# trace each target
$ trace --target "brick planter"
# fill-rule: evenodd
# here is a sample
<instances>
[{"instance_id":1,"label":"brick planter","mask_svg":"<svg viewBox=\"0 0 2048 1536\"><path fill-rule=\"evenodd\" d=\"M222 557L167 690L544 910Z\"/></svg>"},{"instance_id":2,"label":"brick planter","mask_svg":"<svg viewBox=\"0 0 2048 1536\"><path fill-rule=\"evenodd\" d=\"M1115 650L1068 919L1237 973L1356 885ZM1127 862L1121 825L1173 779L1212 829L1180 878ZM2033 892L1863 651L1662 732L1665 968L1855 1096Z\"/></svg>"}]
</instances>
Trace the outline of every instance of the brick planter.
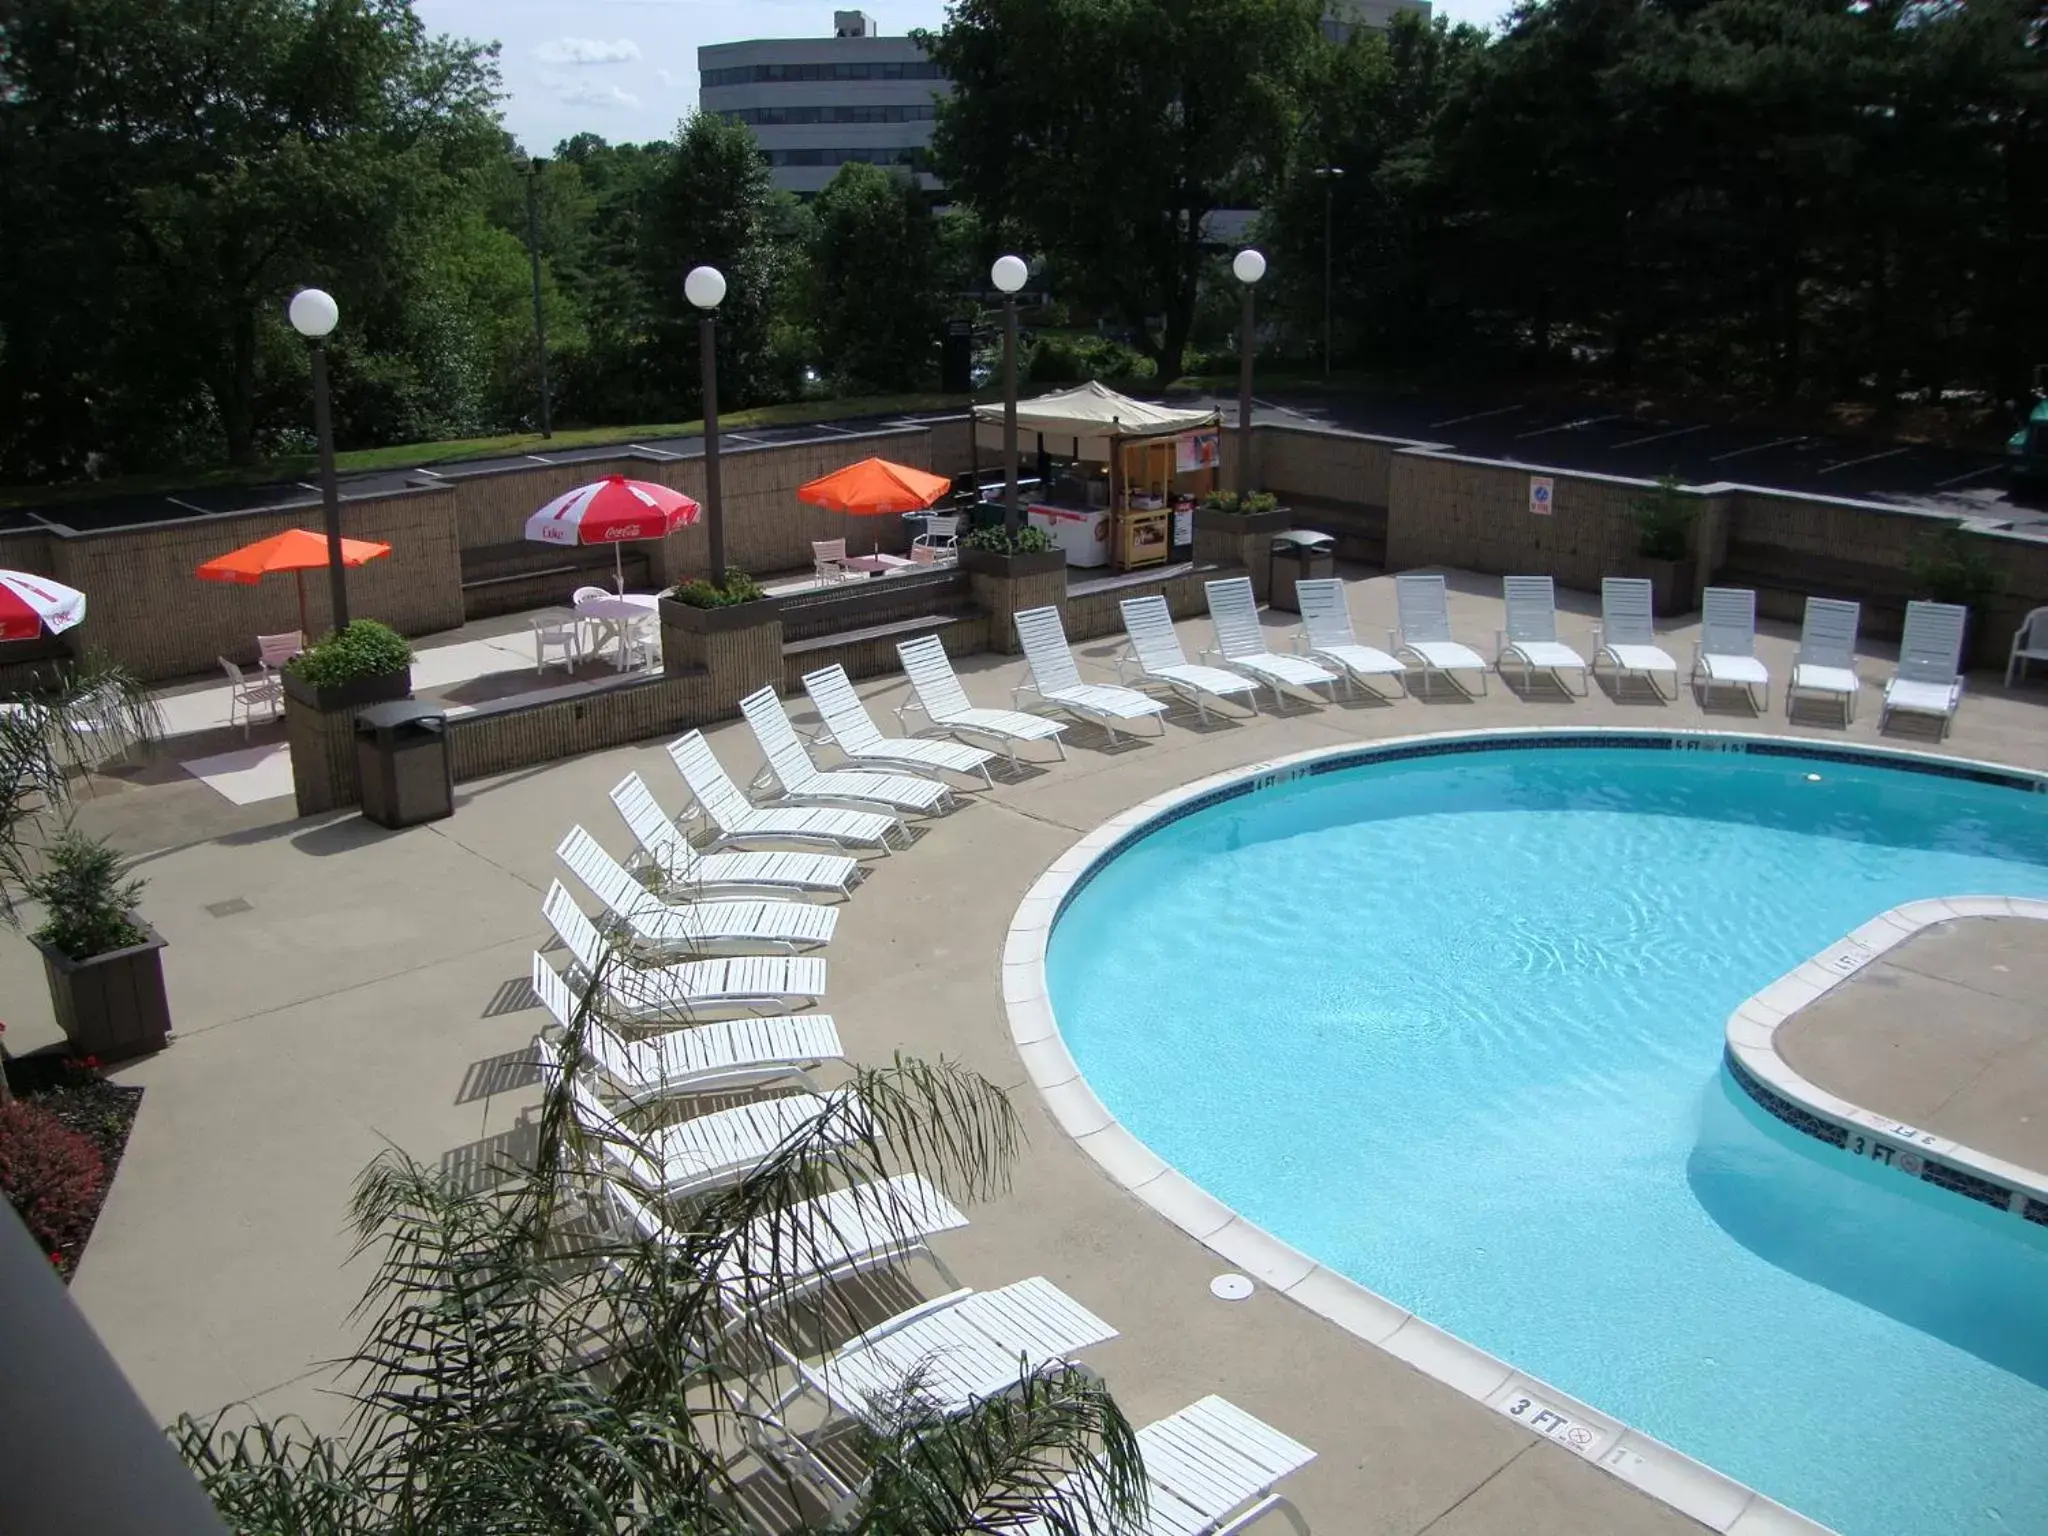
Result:
<instances>
[{"instance_id":1,"label":"brick planter","mask_svg":"<svg viewBox=\"0 0 2048 1536\"><path fill-rule=\"evenodd\" d=\"M1659 617L1684 616L1697 608L1697 564L1694 559L1672 560L1638 556L1632 574L1650 579L1653 589L1653 611Z\"/></svg>"},{"instance_id":2,"label":"brick planter","mask_svg":"<svg viewBox=\"0 0 2048 1536\"><path fill-rule=\"evenodd\" d=\"M402 671L357 679L332 688L315 688L284 672L284 711L298 815L307 816L360 803L360 795L354 729L356 716L367 707L412 697L410 667Z\"/></svg>"},{"instance_id":3,"label":"brick planter","mask_svg":"<svg viewBox=\"0 0 2048 1536\"><path fill-rule=\"evenodd\" d=\"M74 1054L111 1062L154 1052L166 1046L171 1023L160 958L166 941L145 924L138 924L147 936L142 944L77 961L38 940L56 1019Z\"/></svg>"},{"instance_id":4,"label":"brick planter","mask_svg":"<svg viewBox=\"0 0 2048 1536\"><path fill-rule=\"evenodd\" d=\"M1066 555L1058 549L1025 553L1001 553L963 547L959 557L961 568L970 574L1013 581L1054 572L1064 573L1066 569Z\"/></svg>"},{"instance_id":5,"label":"brick planter","mask_svg":"<svg viewBox=\"0 0 2048 1536\"><path fill-rule=\"evenodd\" d=\"M783 676L781 615L772 599L706 609L683 604L664 596L659 602L664 672L671 677L709 673L715 701L722 705L734 702L764 685L780 685Z\"/></svg>"},{"instance_id":6,"label":"brick planter","mask_svg":"<svg viewBox=\"0 0 2048 1536\"><path fill-rule=\"evenodd\" d=\"M1244 568L1251 578L1256 598L1262 604L1270 598L1270 547L1272 536L1293 527L1293 510L1282 506L1269 512L1249 514L1230 513L1197 507L1194 516L1194 558L1198 563Z\"/></svg>"},{"instance_id":7,"label":"brick planter","mask_svg":"<svg viewBox=\"0 0 2048 1536\"><path fill-rule=\"evenodd\" d=\"M999 654L1015 655L1021 652L1014 620L1017 612L1048 606L1063 607L1068 583L1065 554L1058 550L1018 554L1001 554L977 550L962 550L960 563L968 575L976 604L989 615L988 645Z\"/></svg>"}]
</instances>

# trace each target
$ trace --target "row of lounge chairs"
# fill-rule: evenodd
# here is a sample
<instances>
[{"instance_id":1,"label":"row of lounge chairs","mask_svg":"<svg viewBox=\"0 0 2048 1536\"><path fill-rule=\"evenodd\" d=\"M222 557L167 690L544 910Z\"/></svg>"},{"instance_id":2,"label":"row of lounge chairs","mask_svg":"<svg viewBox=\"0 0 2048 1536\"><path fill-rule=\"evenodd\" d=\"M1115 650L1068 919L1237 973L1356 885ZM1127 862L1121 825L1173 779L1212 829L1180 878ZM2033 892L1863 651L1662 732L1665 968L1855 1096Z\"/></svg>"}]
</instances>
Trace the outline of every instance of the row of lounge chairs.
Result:
<instances>
[{"instance_id":1,"label":"row of lounge chairs","mask_svg":"<svg viewBox=\"0 0 2048 1536\"><path fill-rule=\"evenodd\" d=\"M817 1079L847 1054L832 1017L807 1010L822 1001L838 907L817 897L847 897L859 883L862 857L883 857L909 843L905 820L944 813L958 796L943 774L987 783L995 751L955 740L885 735L836 666L804 680L822 721L818 740L836 743L846 765L821 768L771 689L743 701L766 766L742 789L696 731L670 744L669 756L690 794L697 840L663 810L640 775L629 774L610 795L640 846L641 872L627 868L579 825L568 830L557 855L603 909L593 920L559 879L543 898L543 914L570 958L566 973L535 953L531 983L552 1021L535 1045L550 1072L574 1069L566 1090L594 1162L587 1171L603 1220L622 1236L659 1244L681 1241L682 1208L733 1187L807 1125L824 1144L873 1134L859 1100ZM829 1191L755 1221L721 1262L716 1281L729 1326L759 1320L778 1369L749 1392L750 1441L763 1457L806 1476L829 1501L851 1497L857 1476L821 1440L849 1423L878 1430L907 1386L934 1412L958 1412L1013 1388L1025 1371L1078 1367L1075 1356L1116 1336L1116 1329L1041 1276L986 1291L960 1285L932 1242L969 1224L967 1216L922 1177L901 1175ZM1131 1530L1150 1536L1227 1536L1278 1510L1305 1534L1308 1526L1276 1486L1316 1453L1220 1397L1210 1395L1140 1430L1150 1513ZM918 1259L932 1264L948 1288L829 1348L788 1343L787 1308L814 1290ZM935 641L910 656L915 700L903 710L1013 753L1020 742L1056 740L1063 724L1020 711L975 709ZM715 1108L691 1103L703 1096L773 1088L777 1093ZM795 1427L798 1407L822 1408L815 1428ZM580 1026L582 1053L572 1063L562 1045ZM1049 1524L1025 1522L1019 1532L1047 1536Z\"/></svg>"}]
</instances>

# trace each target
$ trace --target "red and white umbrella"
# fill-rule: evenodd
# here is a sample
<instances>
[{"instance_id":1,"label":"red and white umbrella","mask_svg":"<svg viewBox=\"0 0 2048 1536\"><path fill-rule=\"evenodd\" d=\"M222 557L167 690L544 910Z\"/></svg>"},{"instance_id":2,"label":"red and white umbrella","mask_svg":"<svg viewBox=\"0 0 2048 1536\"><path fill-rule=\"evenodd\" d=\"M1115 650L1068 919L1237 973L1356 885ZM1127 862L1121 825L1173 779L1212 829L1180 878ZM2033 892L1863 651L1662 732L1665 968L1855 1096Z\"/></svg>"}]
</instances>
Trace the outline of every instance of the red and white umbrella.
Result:
<instances>
[{"instance_id":1,"label":"red and white umbrella","mask_svg":"<svg viewBox=\"0 0 2048 1536\"><path fill-rule=\"evenodd\" d=\"M615 549L615 582L623 593L623 566L617 546L623 542L664 537L675 529L698 521L700 505L687 495L666 486L614 476L606 480L578 487L552 500L528 519L525 531L527 540L565 545L613 545Z\"/></svg>"},{"instance_id":2,"label":"red and white umbrella","mask_svg":"<svg viewBox=\"0 0 2048 1536\"><path fill-rule=\"evenodd\" d=\"M54 635L83 621L87 602L83 593L39 575L0 570L0 639L13 640L33 639L45 629Z\"/></svg>"}]
</instances>

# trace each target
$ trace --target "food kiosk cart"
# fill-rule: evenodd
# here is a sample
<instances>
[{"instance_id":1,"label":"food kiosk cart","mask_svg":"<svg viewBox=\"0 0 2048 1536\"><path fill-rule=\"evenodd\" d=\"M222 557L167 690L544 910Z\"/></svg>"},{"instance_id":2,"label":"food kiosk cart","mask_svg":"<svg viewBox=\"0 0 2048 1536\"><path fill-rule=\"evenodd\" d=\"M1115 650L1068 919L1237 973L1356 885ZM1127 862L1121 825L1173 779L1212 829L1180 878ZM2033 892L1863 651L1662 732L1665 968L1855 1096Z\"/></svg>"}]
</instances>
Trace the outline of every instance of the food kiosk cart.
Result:
<instances>
[{"instance_id":1,"label":"food kiosk cart","mask_svg":"<svg viewBox=\"0 0 2048 1536\"><path fill-rule=\"evenodd\" d=\"M1035 474L1040 485L1025 511L1031 525L1044 529L1067 555L1069 566L1131 570L1193 558L1193 506L1217 485L1220 421L1217 411L1181 409L1129 399L1093 381L1068 390L1019 402L1017 409L1019 477ZM974 453L979 465L992 453L999 464L1003 447L1004 407L994 404L975 407Z\"/></svg>"}]
</instances>

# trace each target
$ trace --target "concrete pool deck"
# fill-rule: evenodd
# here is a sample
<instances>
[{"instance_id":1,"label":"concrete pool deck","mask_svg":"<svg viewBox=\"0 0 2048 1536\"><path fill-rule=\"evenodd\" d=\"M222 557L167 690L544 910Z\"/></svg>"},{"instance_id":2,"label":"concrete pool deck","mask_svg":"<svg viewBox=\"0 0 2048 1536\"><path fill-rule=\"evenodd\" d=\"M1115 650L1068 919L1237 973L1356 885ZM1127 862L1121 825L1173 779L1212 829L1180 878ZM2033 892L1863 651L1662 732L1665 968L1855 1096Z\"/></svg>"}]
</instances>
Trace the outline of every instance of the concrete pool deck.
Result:
<instances>
[{"instance_id":1,"label":"concrete pool deck","mask_svg":"<svg viewBox=\"0 0 2048 1536\"><path fill-rule=\"evenodd\" d=\"M578 820L616 853L629 845L604 792L635 768L672 812L684 795L659 741L461 786L454 819L394 834L347 816L288 821L289 806L232 806L197 783L106 784L79 819L141 857L146 914L166 937L177 1043L115 1075L148 1088L132 1143L72 1292L155 1413L206 1412L239 1397L331 1427L339 1416L314 1363L350 1346L345 1316L363 1281L343 1226L351 1180L387 1141L454 1167L520 1143L520 1114L537 1099L527 1048L543 1017L524 984L560 834ZM1589 725L1740 729L1928 749L1925 736L1879 737L1873 697L1849 730L1628 696L1518 695L1495 678L1488 698L1266 708L1257 721L1196 728L1193 711L1176 707L1164 736L1106 747L1099 730L1073 728L1067 763L1043 762L934 825L912 850L874 863L830 945L828 1008L856 1058L879 1061L895 1050L955 1057L1011 1089L1030 1138L1005 1199L969 1211L974 1225L941 1244L964 1282L988 1286L1042 1273L1122 1331L1088 1355L1141 1423L1216 1390L1320 1452L1286 1487L1321 1536L1429 1532L1434 1536L1697 1532L1704 1527L1265 1288L1235 1304L1208 1293L1224 1262L1114 1185L1058 1128L1026 1081L1004 1015L999 973L1004 936L1025 890L1085 831L1149 796L1212 774L1315 747L1459 728ZM2019 766L2048 762L2048 688L2006 692L1977 679L1943 752ZM14 938L0 944L13 1051L53 1038L35 952ZM1500 616L1497 581L1452 575L1453 627L1485 650ZM960 664L975 702L1007 705L1017 663L983 655ZM1369 641L1392 620L1393 582L1379 577L1351 587L1358 632ZM758 757L743 725L707 733L731 768L750 773ZM1588 652L1593 603L1568 593L1562 638ZM1758 650L1782 680L1796 639L1772 626ZM1084 675L1108 681L1116 642L1079 646ZM901 678L860 684L877 709L902 701ZM1206 620L1180 626L1191 653L1209 639ZM1677 626L1665 645L1684 664L1692 630ZM1280 645L1293 616L1268 615Z\"/></svg>"},{"instance_id":2,"label":"concrete pool deck","mask_svg":"<svg viewBox=\"0 0 2048 1536\"><path fill-rule=\"evenodd\" d=\"M1927 926L1783 1022L1777 1032L1777 1050L1804 1077L1843 1099L2030 1170L2048 1170L2048 923L2032 917L1966 917Z\"/></svg>"}]
</instances>

